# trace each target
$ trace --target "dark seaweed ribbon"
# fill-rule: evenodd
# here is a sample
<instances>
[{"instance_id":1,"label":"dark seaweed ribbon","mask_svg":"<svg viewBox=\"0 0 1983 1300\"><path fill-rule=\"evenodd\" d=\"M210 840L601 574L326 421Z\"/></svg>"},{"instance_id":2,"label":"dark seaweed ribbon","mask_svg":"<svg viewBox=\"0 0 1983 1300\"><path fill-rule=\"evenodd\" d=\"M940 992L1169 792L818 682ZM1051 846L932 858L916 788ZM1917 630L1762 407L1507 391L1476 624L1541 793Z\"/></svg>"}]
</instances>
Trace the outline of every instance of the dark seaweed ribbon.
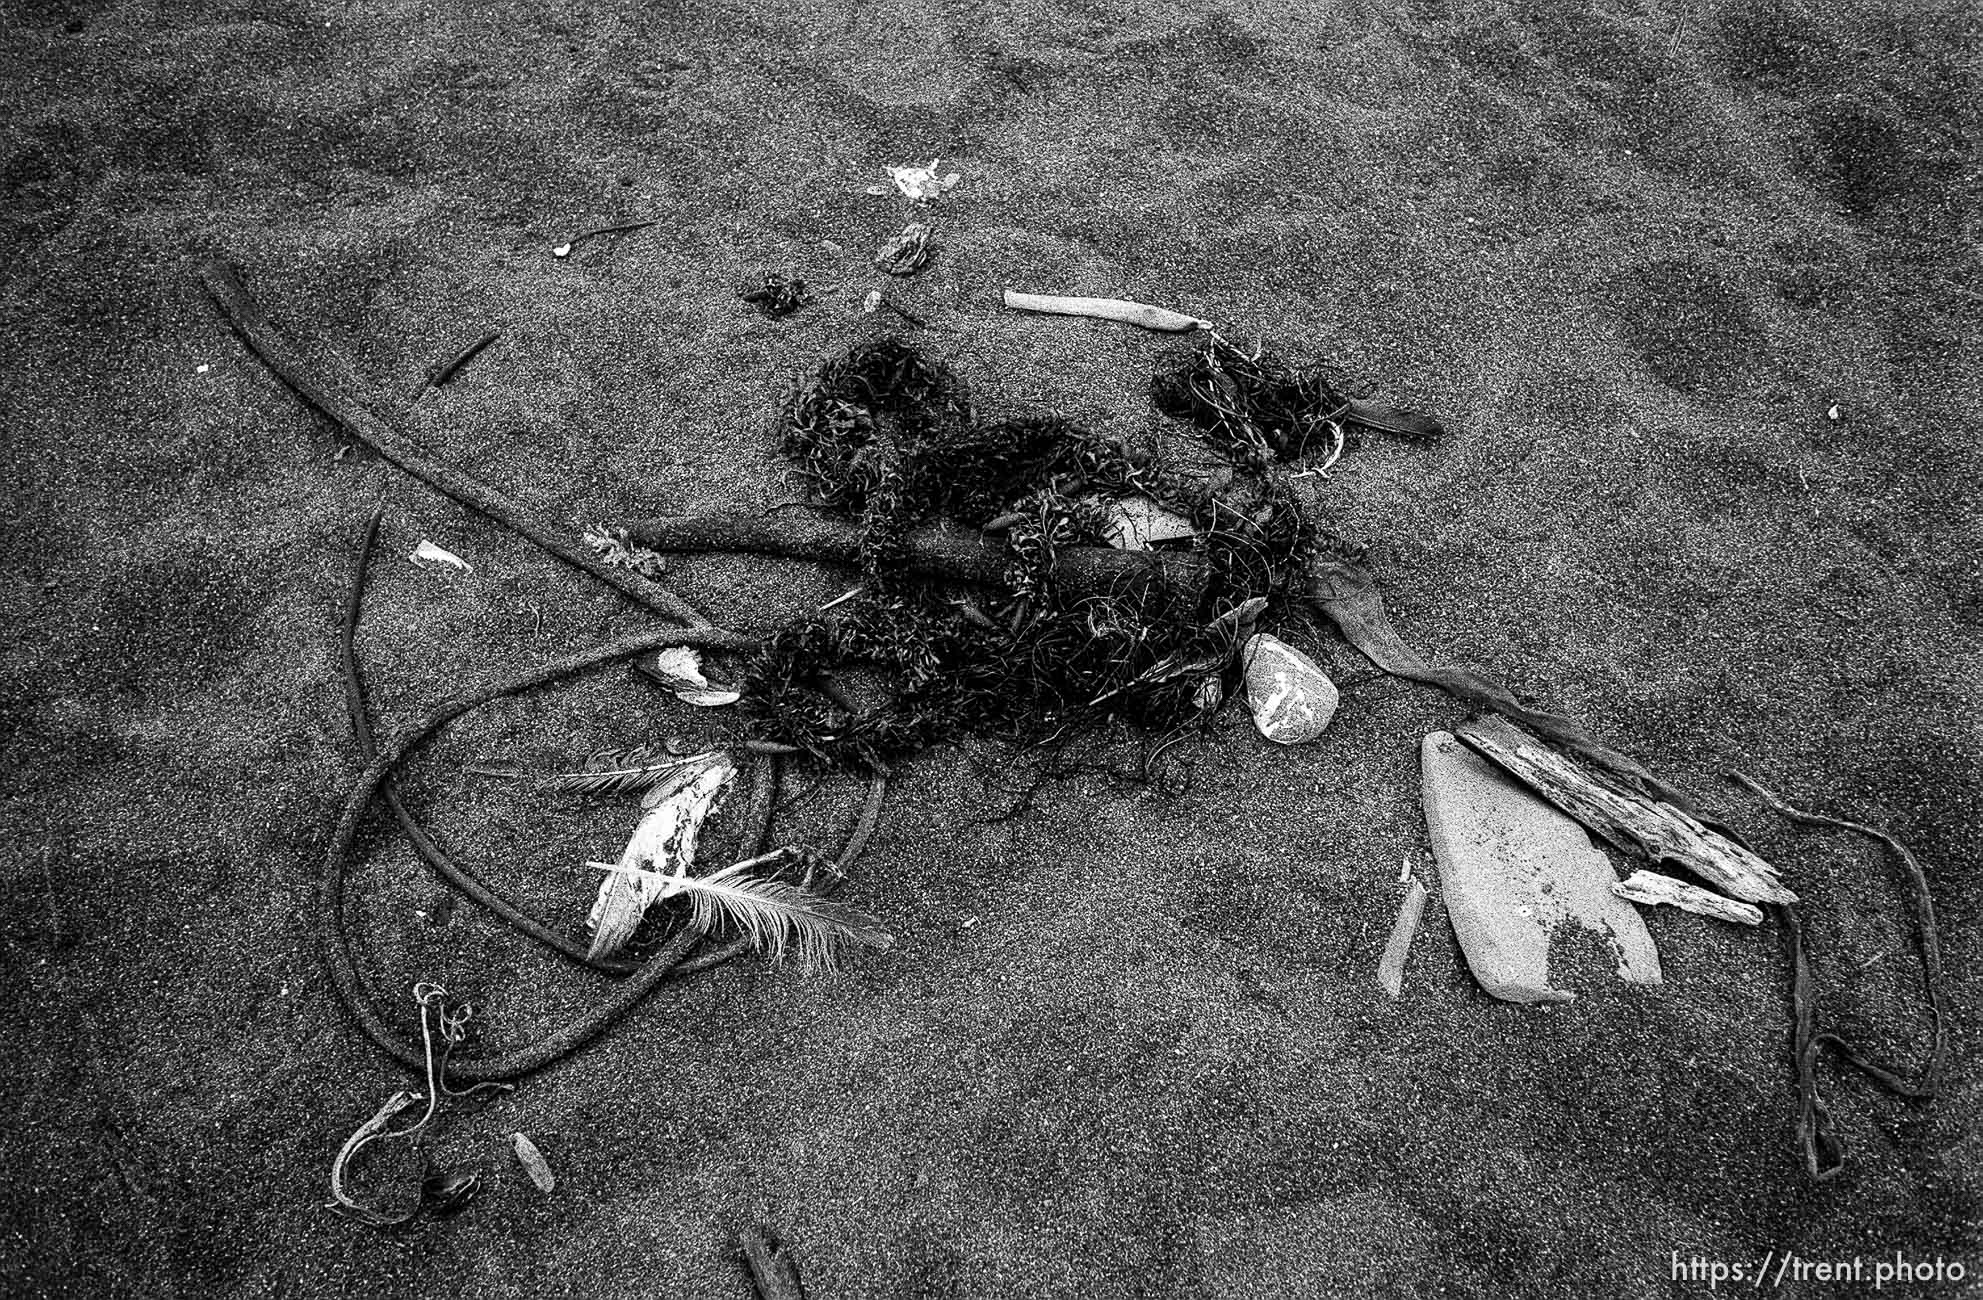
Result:
<instances>
[{"instance_id":1,"label":"dark seaweed ribbon","mask_svg":"<svg viewBox=\"0 0 1983 1300\"><path fill-rule=\"evenodd\" d=\"M1805 825L1836 827L1869 837L1884 845L1907 869L1913 889L1924 984L1933 1025L1931 1054L1918 1080L1910 1080L1868 1057L1839 1034L1817 1031L1817 994L1801 920L1789 905L1776 908L1791 958L1794 1018L1793 1057L1799 1092L1798 1134L1808 1172L1817 1181L1829 1181L1845 1167L1845 1144L1833 1133L1816 1077L1817 1057L1827 1049L1889 1092L1909 1099L1924 1100L1938 1096L1947 1062L1947 1006L1938 930L1926 874L1915 854L1889 833L1865 824L1793 807L1746 775L1730 771L1728 778L1755 794L1783 818Z\"/></svg>"}]
</instances>

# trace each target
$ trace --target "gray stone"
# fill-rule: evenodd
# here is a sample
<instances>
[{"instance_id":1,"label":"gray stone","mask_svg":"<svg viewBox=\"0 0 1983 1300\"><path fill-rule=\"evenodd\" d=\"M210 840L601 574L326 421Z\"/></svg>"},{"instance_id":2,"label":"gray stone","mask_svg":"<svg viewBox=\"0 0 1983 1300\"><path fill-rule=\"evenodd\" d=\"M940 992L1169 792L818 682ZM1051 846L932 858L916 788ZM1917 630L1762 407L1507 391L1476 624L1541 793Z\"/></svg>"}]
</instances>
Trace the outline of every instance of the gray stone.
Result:
<instances>
[{"instance_id":1,"label":"gray stone","mask_svg":"<svg viewBox=\"0 0 1983 1300\"><path fill-rule=\"evenodd\" d=\"M1242 652L1248 702L1257 728L1264 737L1281 744L1295 744L1314 739L1326 730L1338 706L1339 694L1333 683L1309 657L1269 634L1257 633L1246 642Z\"/></svg>"},{"instance_id":2,"label":"gray stone","mask_svg":"<svg viewBox=\"0 0 1983 1300\"><path fill-rule=\"evenodd\" d=\"M1421 746L1422 798L1441 881L1443 902L1469 966L1484 989L1496 998L1523 1003L1568 1002L1575 995L1548 984L1551 936L1573 923L1603 935L1612 947L1620 977L1634 983L1661 983L1658 953L1637 909L1611 891L1617 879L1608 859L1577 823L1512 780L1444 731L1426 736Z\"/></svg>"}]
</instances>

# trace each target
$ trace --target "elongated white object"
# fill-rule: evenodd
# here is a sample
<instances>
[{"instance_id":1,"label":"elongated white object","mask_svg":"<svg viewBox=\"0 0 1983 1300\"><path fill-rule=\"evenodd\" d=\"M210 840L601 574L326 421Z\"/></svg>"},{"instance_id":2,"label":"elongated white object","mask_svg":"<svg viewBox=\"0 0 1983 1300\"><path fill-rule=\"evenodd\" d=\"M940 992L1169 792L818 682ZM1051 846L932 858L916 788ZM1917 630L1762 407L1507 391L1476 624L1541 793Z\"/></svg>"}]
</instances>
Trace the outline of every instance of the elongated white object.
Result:
<instances>
[{"instance_id":1,"label":"elongated white object","mask_svg":"<svg viewBox=\"0 0 1983 1300\"><path fill-rule=\"evenodd\" d=\"M423 538L409 557L414 563L424 566L441 566L450 567L465 573L473 571L471 566L459 556L427 539Z\"/></svg>"},{"instance_id":2,"label":"elongated white object","mask_svg":"<svg viewBox=\"0 0 1983 1300\"><path fill-rule=\"evenodd\" d=\"M1212 322L1168 309L1122 300L1087 297L1071 297L1020 293L1007 289L1003 296L1005 305L1011 309L1043 313L1090 317L1126 323L1157 331L1176 332L1212 328Z\"/></svg>"},{"instance_id":3,"label":"elongated white object","mask_svg":"<svg viewBox=\"0 0 1983 1300\"><path fill-rule=\"evenodd\" d=\"M1759 925L1763 917L1760 909L1750 904L1726 898L1709 890L1657 873L1640 869L1624 880L1612 883L1612 892L1619 897L1636 903L1652 905L1664 904L1718 919L1751 926Z\"/></svg>"},{"instance_id":4,"label":"elongated white object","mask_svg":"<svg viewBox=\"0 0 1983 1300\"><path fill-rule=\"evenodd\" d=\"M1414 876L1410 881L1377 971L1377 983L1394 999L1401 995L1404 967L1413 941L1420 927L1428 891Z\"/></svg>"}]
</instances>

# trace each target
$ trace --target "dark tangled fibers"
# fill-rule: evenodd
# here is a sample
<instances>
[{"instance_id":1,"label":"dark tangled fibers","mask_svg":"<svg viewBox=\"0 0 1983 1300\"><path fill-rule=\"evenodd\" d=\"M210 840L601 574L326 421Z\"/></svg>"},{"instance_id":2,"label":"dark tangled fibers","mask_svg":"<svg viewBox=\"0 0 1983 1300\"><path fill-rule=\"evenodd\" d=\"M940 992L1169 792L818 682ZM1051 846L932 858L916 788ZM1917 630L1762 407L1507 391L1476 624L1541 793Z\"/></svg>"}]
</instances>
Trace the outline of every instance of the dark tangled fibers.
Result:
<instances>
[{"instance_id":1,"label":"dark tangled fibers","mask_svg":"<svg viewBox=\"0 0 1983 1300\"><path fill-rule=\"evenodd\" d=\"M1189 726L1222 694L1207 684L1232 675L1237 645L1259 611L1290 600L1317 548L1352 549L1311 523L1284 471L1215 436L1242 469L1209 482L1174 474L1155 456L1051 414L981 422L964 383L950 369L889 337L833 357L791 394L778 417L783 449L815 504L861 522L864 571L863 593L836 612L785 627L745 674L744 707L761 737L797 745L827 761L869 764L973 731L1025 742L1118 716L1160 731ZM1198 525L1188 547L1204 564L1209 580L1193 609L1143 588L1072 596L1055 581L1057 558L1066 548L1105 545L1111 499L1143 494ZM999 588L973 593L909 579L894 562L909 530L941 519L1003 534L1008 562ZM1219 392L1273 448L1296 445L1341 411L1335 393L1319 380L1280 377ZM820 674L858 666L882 670L893 693L889 705L852 715L815 689Z\"/></svg>"}]
</instances>

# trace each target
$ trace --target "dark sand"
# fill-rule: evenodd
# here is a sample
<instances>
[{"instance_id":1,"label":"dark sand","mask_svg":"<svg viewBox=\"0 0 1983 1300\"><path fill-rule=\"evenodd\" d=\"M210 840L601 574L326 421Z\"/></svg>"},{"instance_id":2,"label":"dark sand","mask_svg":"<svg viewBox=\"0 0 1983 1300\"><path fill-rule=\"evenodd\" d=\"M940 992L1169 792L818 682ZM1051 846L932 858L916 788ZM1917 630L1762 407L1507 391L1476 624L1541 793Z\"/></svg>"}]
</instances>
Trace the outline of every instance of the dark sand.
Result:
<instances>
[{"instance_id":1,"label":"dark sand","mask_svg":"<svg viewBox=\"0 0 1983 1300\"><path fill-rule=\"evenodd\" d=\"M1670 1295L1670 1253L1755 1263L1767 1252L1983 1260L1978 1238L1979 801L1978 212L1974 11L1962 4L1433 3L1198 10L1171 3L982 5L24 3L0 17L0 329L8 490L0 1288L12 1293L743 1296L733 1230L758 1217L790 1238L815 1295ZM330 1156L402 1077L346 1025L309 948L304 909L353 761L335 670L335 630L359 519L381 498L389 513L362 646L389 727L471 680L643 625L646 617L339 440L237 344L190 278L199 256L233 256L279 320L324 330L397 402L429 363L493 327L505 336L417 411L418 435L565 525L787 497L765 422L790 375L879 327L855 309L903 205L863 194L884 165L941 155L965 180L932 208L943 255L900 293L992 409L1051 408L1134 434L1151 425L1144 385L1168 341L1114 326L1003 314L1000 287L1140 297L1209 316L1448 419L1443 446L1372 441L1322 487L1326 509L1374 547L1402 631L1434 656L1495 672L1733 814L1804 894L1830 1024L1908 1061L1926 1044L1905 887L1873 849L1783 827L1717 777L1740 765L1794 798L1892 826L1932 871L1959 1023L1951 1095L1927 1108L1833 1081L1847 1174L1813 1187L1794 1150L1785 963L1773 936L1654 912L1668 985L1626 989L1590 944L1563 953L1576 1004L1541 1014L1489 1001L1465 973L1436 896L1395 1006L1372 983L1405 855L1425 866L1415 746L1462 711L1298 627L1347 687L1339 721L1315 746L1274 751L1231 710L1175 802L1089 778L1050 788L1033 816L986 828L1007 760L994 749L934 753L907 768L850 893L901 935L896 950L825 979L743 963L657 999L603 1044L440 1131L443 1157L488 1159L495 1182L463 1216L382 1236L322 1211ZM581 812L459 775L462 759L499 750L546 758L707 724L616 672L476 715L420 763L408 788L445 840L514 894L571 923L633 820L625 807ZM429 926L440 891L395 836L374 836L351 921L382 997L426 976L483 1000L487 1042L518 1044L586 1008L600 989L465 907ZM846 577L786 562L683 561L670 582L724 623L758 629L845 588ZM731 295L767 265L842 287L787 323L760 320ZM787 809L793 832L830 837L855 794L841 779ZM505 1156L511 1130L533 1133L562 1180L542 1198ZM549 256L570 230L637 216L661 225ZM425 535L477 564L463 579L404 562Z\"/></svg>"}]
</instances>

